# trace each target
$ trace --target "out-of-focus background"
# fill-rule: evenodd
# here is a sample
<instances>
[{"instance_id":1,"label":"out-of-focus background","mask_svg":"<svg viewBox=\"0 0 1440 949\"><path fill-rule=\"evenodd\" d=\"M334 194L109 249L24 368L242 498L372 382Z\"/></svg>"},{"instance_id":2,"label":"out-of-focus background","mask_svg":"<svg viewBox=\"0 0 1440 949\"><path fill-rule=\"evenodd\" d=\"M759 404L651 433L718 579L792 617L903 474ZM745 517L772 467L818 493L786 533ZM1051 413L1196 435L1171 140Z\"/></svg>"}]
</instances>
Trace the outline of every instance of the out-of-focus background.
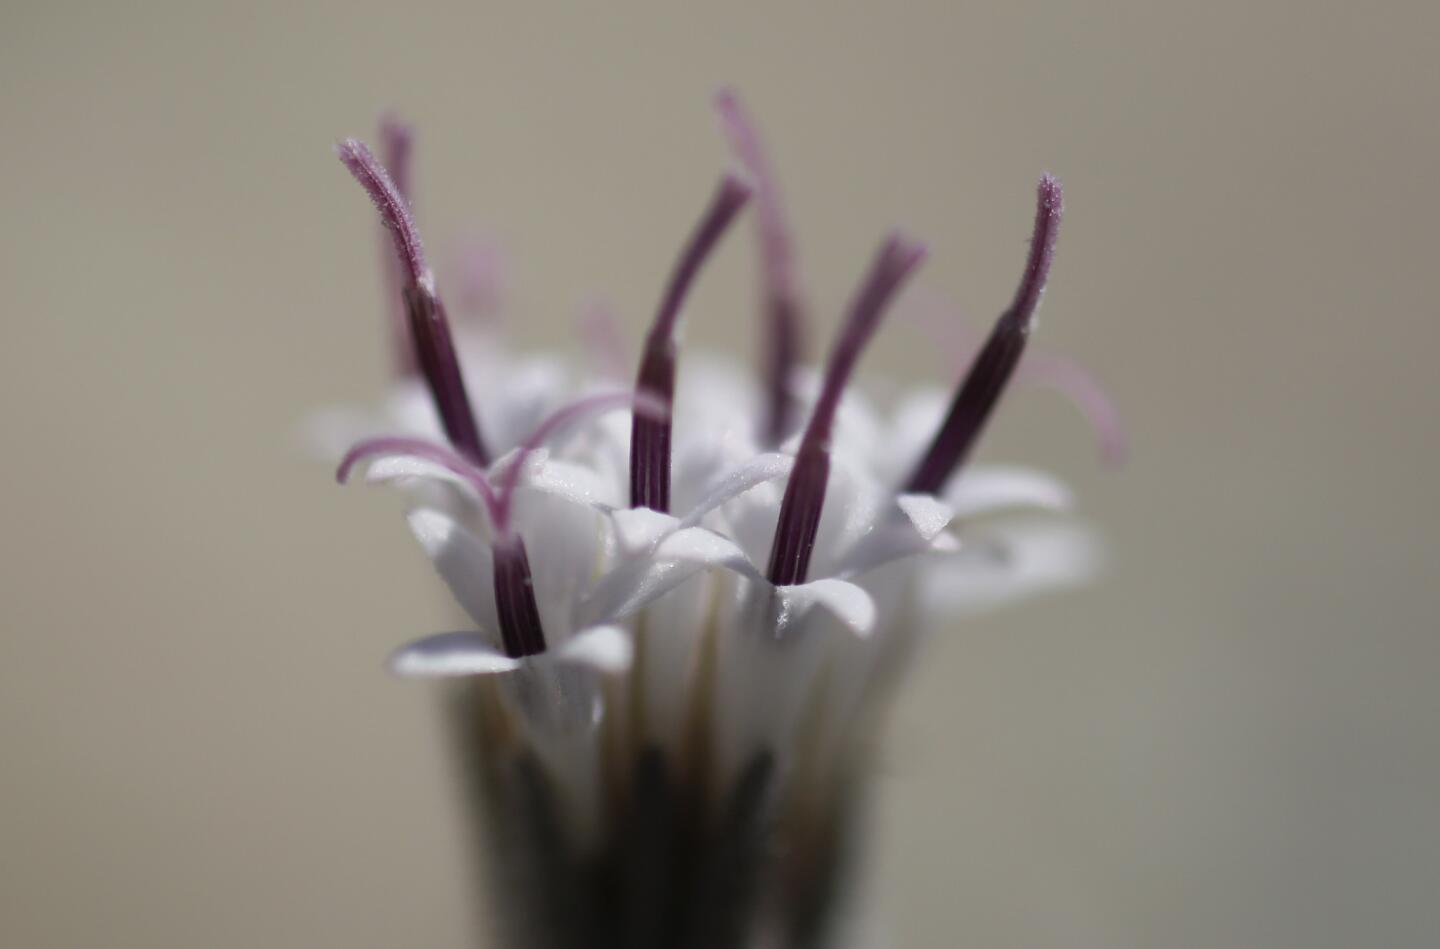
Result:
<instances>
[{"instance_id":1,"label":"out-of-focus background","mask_svg":"<svg viewBox=\"0 0 1440 949\"><path fill-rule=\"evenodd\" d=\"M593 5L490 3L6 4L0 15L0 272L5 311L0 363L0 945L19 947L459 947L467 944L468 888L432 694L384 674L381 659L402 638L450 626L453 609L384 492L344 491L296 446L297 420L315 405L372 398L386 380L373 212L329 151L341 135L370 135L379 108L394 105L419 124L418 209L437 254L478 224L511 256L510 326L524 344L563 343L582 299L605 297L638 332L682 236L727 158L708 107L715 86L735 81L760 119L780 167L816 315L828 327L883 228L901 223L933 245L923 283L984 322L1009 298L1025 246L1035 175L1053 169L1067 184L1068 213L1039 341L1088 363L1122 406L1135 446L1128 465L1107 473L1074 410L1041 390L1016 394L998 416L984 454L1063 471L1111 542L1111 567L1102 585L972 622L935 644L897 713L880 799L876 877L897 946L1426 948L1440 939L1440 632L1437 614L1436 218L1440 216L1440 8L1428 3L1137 3ZM751 349L754 257L747 239L730 239L690 308L690 342ZM913 323L888 329L863 371L941 380L957 372Z\"/></svg>"}]
</instances>

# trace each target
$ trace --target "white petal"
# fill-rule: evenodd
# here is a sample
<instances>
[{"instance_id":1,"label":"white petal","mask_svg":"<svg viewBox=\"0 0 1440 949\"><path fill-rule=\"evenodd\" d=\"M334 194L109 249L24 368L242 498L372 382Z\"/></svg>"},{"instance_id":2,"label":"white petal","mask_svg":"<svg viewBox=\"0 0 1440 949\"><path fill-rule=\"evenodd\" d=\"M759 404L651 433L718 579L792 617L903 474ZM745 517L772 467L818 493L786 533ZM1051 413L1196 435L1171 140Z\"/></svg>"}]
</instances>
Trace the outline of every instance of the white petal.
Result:
<instances>
[{"instance_id":1,"label":"white petal","mask_svg":"<svg viewBox=\"0 0 1440 949\"><path fill-rule=\"evenodd\" d=\"M793 457L778 453L764 453L722 476L706 493L700 502L687 512L683 520L684 526L697 526L706 514L760 484L787 476L793 466Z\"/></svg>"},{"instance_id":2,"label":"white petal","mask_svg":"<svg viewBox=\"0 0 1440 949\"><path fill-rule=\"evenodd\" d=\"M576 504L606 510L613 508L617 501L614 484L588 467L573 462L558 460L552 457L547 449L541 448L534 451L527 460L516 489L543 492ZM502 474L513 461L515 452L511 451L491 465L492 483L500 483Z\"/></svg>"},{"instance_id":3,"label":"white petal","mask_svg":"<svg viewBox=\"0 0 1440 949\"><path fill-rule=\"evenodd\" d=\"M629 669L633 658L633 641L629 633L621 627L610 625L589 628L576 634L557 649L557 658L566 661L579 663L609 673L620 673Z\"/></svg>"},{"instance_id":4,"label":"white petal","mask_svg":"<svg viewBox=\"0 0 1440 949\"><path fill-rule=\"evenodd\" d=\"M812 576L837 576L845 570L850 552L870 539L880 525L888 525L893 511L893 495L889 488L876 481L866 468L851 458L834 457L832 462L810 570ZM906 535L914 533L907 523L903 527Z\"/></svg>"},{"instance_id":5,"label":"white petal","mask_svg":"<svg viewBox=\"0 0 1440 949\"><path fill-rule=\"evenodd\" d=\"M885 457L876 458L877 471L891 483L899 483L909 475L939 431L953 395L951 391L938 387L928 386L905 395L892 415Z\"/></svg>"},{"instance_id":6,"label":"white petal","mask_svg":"<svg viewBox=\"0 0 1440 949\"><path fill-rule=\"evenodd\" d=\"M583 597L592 587L603 560L606 535L605 517L592 508L545 492L524 489L517 491L513 522L526 541L537 605L546 634L554 641L578 628L578 607Z\"/></svg>"},{"instance_id":7,"label":"white petal","mask_svg":"<svg viewBox=\"0 0 1440 949\"><path fill-rule=\"evenodd\" d=\"M522 661L505 656L489 644L483 634L476 632L453 632L434 635L407 644L392 655L389 665L392 671L400 676L427 678L499 674L511 672L519 668Z\"/></svg>"},{"instance_id":8,"label":"white petal","mask_svg":"<svg viewBox=\"0 0 1440 949\"><path fill-rule=\"evenodd\" d=\"M1072 505L1072 495L1068 487L1045 472L1018 466L980 466L964 471L944 493L957 518L969 518L998 511L1028 508L1053 511L1067 511Z\"/></svg>"},{"instance_id":9,"label":"white petal","mask_svg":"<svg viewBox=\"0 0 1440 949\"><path fill-rule=\"evenodd\" d=\"M788 612L799 618L814 607L820 608L838 620L855 634L862 637L866 636L873 630L876 619L876 610L874 602L868 593L856 584L833 578L827 578L799 585L775 588Z\"/></svg>"},{"instance_id":10,"label":"white petal","mask_svg":"<svg viewBox=\"0 0 1440 949\"><path fill-rule=\"evenodd\" d=\"M648 553L668 534L674 531L680 523L676 517L647 508L641 507L614 510L610 515L621 549L628 554Z\"/></svg>"},{"instance_id":11,"label":"white petal","mask_svg":"<svg viewBox=\"0 0 1440 949\"><path fill-rule=\"evenodd\" d=\"M492 549L488 543L445 511L430 507L419 507L408 513L407 519L414 534L457 600L481 629L495 630L500 628L494 600Z\"/></svg>"},{"instance_id":12,"label":"white petal","mask_svg":"<svg viewBox=\"0 0 1440 949\"><path fill-rule=\"evenodd\" d=\"M364 463L363 481L368 484L384 484L398 489L412 508L426 507L447 511L487 537L489 532L489 514L475 487L464 478L449 469L430 461L410 455L398 454L378 456Z\"/></svg>"},{"instance_id":13,"label":"white petal","mask_svg":"<svg viewBox=\"0 0 1440 949\"><path fill-rule=\"evenodd\" d=\"M927 541L933 540L948 526L956 514L951 506L929 495L919 494L902 494L896 500L896 504L905 515L920 537Z\"/></svg>"},{"instance_id":14,"label":"white petal","mask_svg":"<svg viewBox=\"0 0 1440 949\"><path fill-rule=\"evenodd\" d=\"M881 515L835 563L832 574L844 578L856 578L895 561L929 552L950 552L958 550L958 542L946 529L953 518L953 512L947 504L929 495L907 494L895 498L895 508L889 516Z\"/></svg>"},{"instance_id":15,"label":"white petal","mask_svg":"<svg viewBox=\"0 0 1440 949\"><path fill-rule=\"evenodd\" d=\"M587 600L582 616L589 621L602 621L626 617L675 588L708 567L721 567L759 580L759 575L738 546L728 539L705 528L687 528L667 534L650 553L621 566L605 576Z\"/></svg>"},{"instance_id":16,"label":"white petal","mask_svg":"<svg viewBox=\"0 0 1440 949\"><path fill-rule=\"evenodd\" d=\"M723 567L751 576L759 575L738 545L728 538L704 528L692 527L670 533L658 544L652 555L654 559Z\"/></svg>"},{"instance_id":17,"label":"white petal","mask_svg":"<svg viewBox=\"0 0 1440 949\"><path fill-rule=\"evenodd\" d=\"M983 537L965 537L960 554L931 561L921 575L921 590L925 607L936 617L965 615L989 609L1029 595L1078 585L1093 579L1102 565L1103 555L1095 535L1084 526L1068 522L1016 524L987 531Z\"/></svg>"}]
</instances>

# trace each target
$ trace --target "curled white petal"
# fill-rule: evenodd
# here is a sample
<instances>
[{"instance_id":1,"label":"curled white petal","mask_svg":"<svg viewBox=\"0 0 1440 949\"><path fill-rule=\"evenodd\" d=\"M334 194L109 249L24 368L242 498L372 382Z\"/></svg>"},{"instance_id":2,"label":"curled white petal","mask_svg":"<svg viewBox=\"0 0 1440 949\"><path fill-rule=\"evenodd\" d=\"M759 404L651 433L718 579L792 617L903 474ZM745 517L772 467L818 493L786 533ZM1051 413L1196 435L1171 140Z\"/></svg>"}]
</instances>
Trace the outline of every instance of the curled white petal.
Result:
<instances>
[{"instance_id":1,"label":"curled white petal","mask_svg":"<svg viewBox=\"0 0 1440 949\"><path fill-rule=\"evenodd\" d=\"M919 537L928 542L933 540L948 526L955 516L955 511L950 505L930 495L920 494L902 494L896 500L897 507L901 510L914 528Z\"/></svg>"},{"instance_id":2,"label":"curled white petal","mask_svg":"<svg viewBox=\"0 0 1440 949\"><path fill-rule=\"evenodd\" d=\"M1033 509L1053 511L1067 511L1074 501L1071 492L1066 485L1044 472L1020 466L983 466L964 471L945 493L945 500L953 508L956 517L967 518L1004 510Z\"/></svg>"},{"instance_id":3,"label":"curled white petal","mask_svg":"<svg viewBox=\"0 0 1440 949\"><path fill-rule=\"evenodd\" d=\"M799 585L775 588L788 612L798 617L813 608L821 608L858 636L866 638L875 627L877 613L874 601L866 591L854 583L833 578L826 578Z\"/></svg>"},{"instance_id":4,"label":"curled white petal","mask_svg":"<svg viewBox=\"0 0 1440 949\"><path fill-rule=\"evenodd\" d=\"M683 526L695 526L709 512L760 484L787 476L793 466L793 456L777 453L764 453L724 475L683 518Z\"/></svg>"},{"instance_id":5,"label":"curled white petal","mask_svg":"<svg viewBox=\"0 0 1440 949\"><path fill-rule=\"evenodd\" d=\"M658 560L672 561L709 566L720 566L751 576L757 577L758 573L737 544L728 538L704 528L692 527L672 532L663 538L654 549L653 557Z\"/></svg>"},{"instance_id":6,"label":"curled white petal","mask_svg":"<svg viewBox=\"0 0 1440 949\"><path fill-rule=\"evenodd\" d=\"M538 465L534 460L527 466L526 479L520 484L521 489L540 491L576 503L604 509L614 506L617 502L612 485L589 468L581 465L542 456Z\"/></svg>"},{"instance_id":7,"label":"curled white petal","mask_svg":"<svg viewBox=\"0 0 1440 949\"><path fill-rule=\"evenodd\" d=\"M586 665L601 671L611 673L620 673L629 669L633 659L633 640L627 631L616 625L604 625L581 631L569 639L556 650L556 657L561 660Z\"/></svg>"},{"instance_id":8,"label":"curled white petal","mask_svg":"<svg viewBox=\"0 0 1440 949\"><path fill-rule=\"evenodd\" d=\"M680 521L673 516L644 507L616 510L611 513L611 520L615 530L617 540L624 552L631 554L638 554L650 551L666 536L679 526Z\"/></svg>"},{"instance_id":9,"label":"curled white petal","mask_svg":"<svg viewBox=\"0 0 1440 949\"><path fill-rule=\"evenodd\" d=\"M389 663L390 669L397 675L419 678L435 678L500 674L512 672L519 668L523 661L506 656L492 646L480 632L451 632L430 636L412 642L393 653Z\"/></svg>"},{"instance_id":10,"label":"curled white petal","mask_svg":"<svg viewBox=\"0 0 1440 949\"><path fill-rule=\"evenodd\" d=\"M672 590L706 568L721 567L757 580L761 576L734 542L708 529L695 527L676 530L664 535L644 555L622 565L605 576L586 599L582 616L593 619L619 618L628 616ZM660 521L643 518L659 527Z\"/></svg>"},{"instance_id":11,"label":"curled white petal","mask_svg":"<svg viewBox=\"0 0 1440 949\"><path fill-rule=\"evenodd\" d=\"M934 559L921 574L921 594L927 613L937 618L980 612L1029 595L1076 586L1093 579L1103 563L1103 554L1097 538L1089 528L1071 522L1014 524L988 531L981 537L966 539L958 556Z\"/></svg>"},{"instance_id":12,"label":"curled white petal","mask_svg":"<svg viewBox=\"0 0 1440 949\"><path fill-rule=\"evenodd\" d=\"M499 620L494 600L493 575L493 552L490 544L447 512L433 507L417 507L408 513L407 520L414 535L459 603L482 629L499 629Z\"/></svg>"},{"instance_id":13,"label":"curled white petal","mask_svg":"<svg viewBox=\"0 0 1440 949\"><path fill-rule=\"evenodd\" d=\"M957 540L946 531L953 518L953 512L947 504L929 495L902 495L895 500L895 508L888 517L882 513L856 532L858 536L842 555L833 560L833 573L843 578L855 578L890 563L930 552L948 552L958 548Z\"/></svg>"}]
</instances>

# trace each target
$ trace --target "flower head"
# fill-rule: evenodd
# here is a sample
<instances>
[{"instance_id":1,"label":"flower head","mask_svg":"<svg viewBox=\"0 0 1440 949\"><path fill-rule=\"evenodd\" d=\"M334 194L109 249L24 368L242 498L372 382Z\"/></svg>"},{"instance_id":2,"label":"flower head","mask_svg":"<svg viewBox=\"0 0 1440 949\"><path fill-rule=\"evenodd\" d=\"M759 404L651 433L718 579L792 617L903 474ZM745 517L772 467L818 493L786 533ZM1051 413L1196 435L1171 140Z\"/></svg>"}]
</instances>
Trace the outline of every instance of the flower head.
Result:
<instances>
[{"instance_id":1,"label":"flower head","mask_svg":"<svg viewBox=\"0 0 1440 949\"><path fill-rule=\"evenodd\" d=\"M329 423L360 436L342 457L337 476L393 484L405 494L411 528L467 613L474 629L424 638L398 651L392 665L401 674L451 679L459 686L459 732L510 888L512 944L741 946L763 931L779 945L811 945L821 919L870 726L920 634L960 612L1084 577L1094 560L1083 534L1057 516L1070 502L1063 486L1035 470L970 465L974 446L1020 364L1050 273L1063 206L1059 181L1041 177L1031 246L1016 293L949 398L928 390L882 414L859 393L853 377L866 346L927 253L899 233L882 240L818 372L802 367L805 307L777 182L754 126L732 91L716 98L722 128L750 181L724 175L681 251L643 344L633 389L598 388L613 372L568 375L552 360L525 361L457 343L408 203L410 133L392 119L382 125L384 163L353 138L337 147L341 160L377 206L390 243L390 305L403 315L396 392L380 416L389 423ZM757 381L728 365L681 359L676 331L706 263L747 204L753 204L760 254L766 347ZM1002 515L1028 511L1050 518L1009 524ZM520 865L537 864L539 880L517 883ZM614 360L602 337L595 358Z\"/></svg>"}]
</instances>

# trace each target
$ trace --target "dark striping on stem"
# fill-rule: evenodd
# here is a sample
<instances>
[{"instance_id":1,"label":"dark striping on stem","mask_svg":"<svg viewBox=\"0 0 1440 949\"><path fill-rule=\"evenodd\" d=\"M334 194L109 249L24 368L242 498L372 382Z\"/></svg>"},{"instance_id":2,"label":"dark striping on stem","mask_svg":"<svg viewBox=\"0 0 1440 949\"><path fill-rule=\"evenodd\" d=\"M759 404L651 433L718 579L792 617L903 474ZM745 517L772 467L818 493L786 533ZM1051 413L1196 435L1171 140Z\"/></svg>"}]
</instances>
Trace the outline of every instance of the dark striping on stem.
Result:
<instances>
[{"instance_id":1,"label":"dark striping on stem","mask_svg":"<svg viewBox=\"0 0 1440 949\"><path fill-rule=\"evenodd\" d=\"M1053 257L1063 205L1062 189L1058 180L1049 175L1042 176L1037 191L1037 209L1030 251L1022 278L1011 306L1002 313L954 397L948 413L932 443L905 485L905 492L937 494L970 454L1023 354L1046 284Z\"/></svg>"},{"instance_id":2,"label":"dark striping on stem","mask_svg":"<svg viewBox=\"0 0 1440 949\"><path fill-rule=\"evenodd\" d=\"M830 443L834 420L843 391L858 359L897 290L925 258L924 248L897 235L890 237L878 251L870 271L853 300L844 327L831 352L819 395L799 447L782 501L767 573L769 581L777 586L804 583L822 514L830 466Z\"/></svg>"},{"instance_id":3,"label":"dark striping on stem","mask_svg":"<svg viewBox=\"0 0 1440 949\"><path fill-rule=\"evenodd\" d=\"M461 453L482 467L490 461L473 413L443 307L435 291L434 279L424 257L423 246L404 197L383 166L363 143L351 138L336 148L341 161L371 197L381 214L382 222L392 237L405 281L403 294L414 352L449 441Z\"/></svg>"},{"instance_id":4,"label":"dark striping on stem","mask_svg":"<svg viewBox=\"0 0 1440 949\"><path fill-rule=\"evenodd\" d=\"M718 824L706 838L701 858L696 863L692 906L688 914L688 928L679 944L689 949L739 949L752 944L760 894L770 867L766 845L772 834L777 761L774 752L766 748L755 755L741 772L718 815Z\"/></svg>"},{"instance_id":5,"label":"dark striping on stem","mask_svg":"<svg viewBox=\"0 0 1440 949\"><path fill-rule=\"evenodd\" d=\"M493 546L494 570L494 592L504 651L510 658L520 658L545 652L546 645L538 609L527 551L523 541L517 533L497 540Z\"/></svg>"},{"instance_id":6,"label":"dark striping on stem","mask_svg":"<svg viewBox=\"0 0 1440 949\"><path fill-rule=\"evenodd\" d=\"M670 405L673 401L676 369L675 327L688 291L701 267L750 196L750 188L733 176L726 175L722 180L705 212L677 261L651 328L647 335L636 382L636 396L652 396ZM668 513L670 491L671 419L668 413L662 419L635 415L632 427L630 465L631 505Z\"/></svg>"}]
</instances>

